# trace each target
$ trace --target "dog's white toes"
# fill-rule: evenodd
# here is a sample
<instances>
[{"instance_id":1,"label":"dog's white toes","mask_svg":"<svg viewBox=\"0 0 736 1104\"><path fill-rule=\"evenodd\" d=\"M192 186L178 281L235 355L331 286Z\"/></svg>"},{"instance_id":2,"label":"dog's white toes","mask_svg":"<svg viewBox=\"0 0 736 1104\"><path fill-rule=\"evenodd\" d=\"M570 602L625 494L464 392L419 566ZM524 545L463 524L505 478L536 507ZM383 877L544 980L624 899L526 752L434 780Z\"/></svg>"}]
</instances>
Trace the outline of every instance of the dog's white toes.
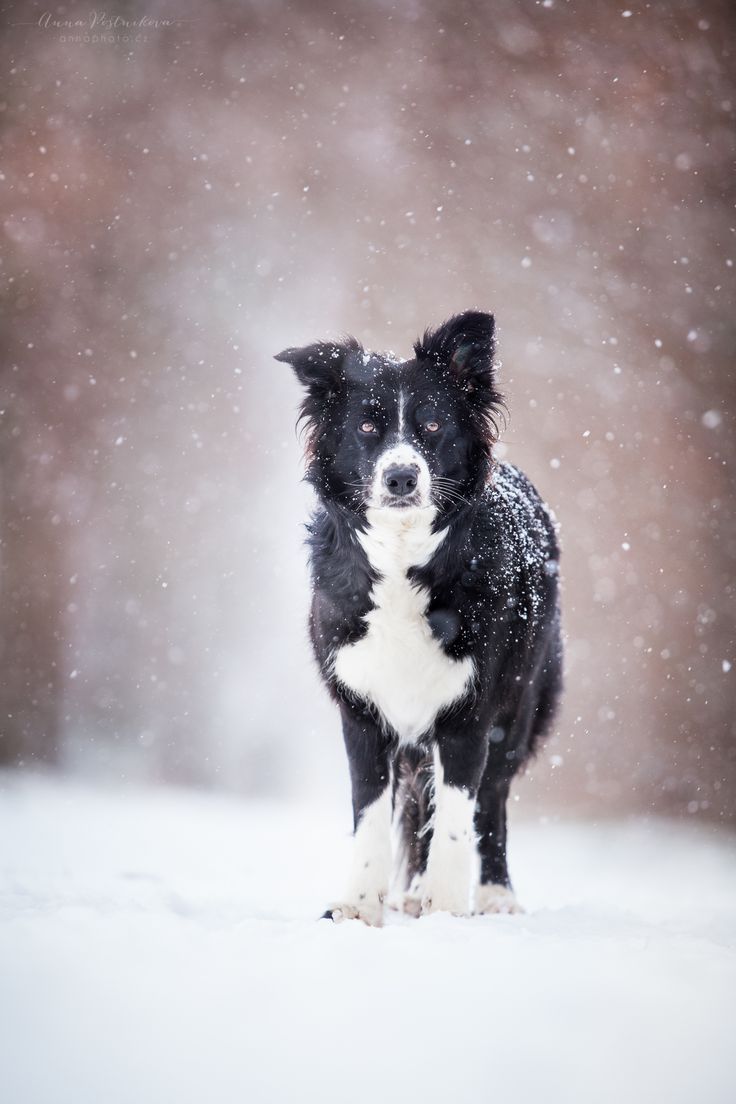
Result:
<instances>
[{"instance_id":1,"label":"dog's white toes","mask_svg":"<svg viewBox=\"0 0 736 1104\"><path fill-rule=\"evenodd\" d=\"M422 910L422 901L420 897L407 893L403 896L402 908L404 913L415 918L420 917Z\"/></svg>"},{"instance_id":2,"label":"dog's white toes","mask_svg":"<svg viewBox=\"0 0 736 1104\"><path fill-rule=\"evenodd\" d=\"M403 912L408 915L417 918L421 915L422 909L422 900L425 895L424 884L424 876L418 873L414 875L409 885L401 898L401 907Z\"/></svg>"},{"instance_id":3,"label":"dog's white toes","mask_svg":"<svg viewBox=\"0 0 736 1104\"><path fill-rule=\"evenodd\" d=\"M330 919L337 923L347 920L357 919L369 926L380 928L383 924L383 906L381 901L373 903L362 902L358 905L350 903L338 903L330 905L323 914L323 919Z\"/></svg>"},{"instance_id":4,"label":"dog's white toes","mask_svg":"<svg viewBox=\"0 0 736 1104\"><path fill-rule=\"evenodd\" d=\"M508 887L496 884L479 885L476 893L475 914L520 914L525 911L518 902L512 890Z\"/></svg>"},{"instance_id":5,"label":"dog's white toes","mask_svg":"<svg viewBox=\"0 0 736 1104\"><path fill-rule=\"evenodd\" d=\"M421 914L426 915L439 912L445 912L460 917L467 917L470 913L464 898L457 894L437 892L432 894L426 894L423 898L421 904Z\"/></svg>"}]
</instances>

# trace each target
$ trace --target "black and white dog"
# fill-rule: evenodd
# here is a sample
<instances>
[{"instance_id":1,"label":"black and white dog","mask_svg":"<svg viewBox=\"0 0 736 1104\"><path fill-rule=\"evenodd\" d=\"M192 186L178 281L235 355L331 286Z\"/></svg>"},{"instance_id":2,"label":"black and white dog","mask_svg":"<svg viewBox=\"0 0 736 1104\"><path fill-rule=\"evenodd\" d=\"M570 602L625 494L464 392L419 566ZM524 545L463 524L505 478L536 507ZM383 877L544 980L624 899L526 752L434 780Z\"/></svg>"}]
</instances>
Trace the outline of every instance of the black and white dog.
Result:
<instances>
[{"instance_id":1,"label":"black and white dog","mask_svg":"<svg viewBox=\"0 0 736 1104\"><path fill-rule=\"evenodd\" d=\"M324 915L380 924L392 872L392 815L401 840L398 880L405 910L415 915L440 910L458 914L517 911L506 862L506 803L512 778L532 754L554 713L561 689L561 644L558 593L558 548L553 520L531 484L519 470L492 457L503 405L495 384L493 316L473 311L456 316L416 343L411 361L366 352L354 339L287 349L275 358L290 363L307 392L301 408L307 429L307 475L320 499L309 529L313 588L311 638L323 679L340 708L351 777L355 829L351 873L345 896Z\"/></svg>"}]
</instances>

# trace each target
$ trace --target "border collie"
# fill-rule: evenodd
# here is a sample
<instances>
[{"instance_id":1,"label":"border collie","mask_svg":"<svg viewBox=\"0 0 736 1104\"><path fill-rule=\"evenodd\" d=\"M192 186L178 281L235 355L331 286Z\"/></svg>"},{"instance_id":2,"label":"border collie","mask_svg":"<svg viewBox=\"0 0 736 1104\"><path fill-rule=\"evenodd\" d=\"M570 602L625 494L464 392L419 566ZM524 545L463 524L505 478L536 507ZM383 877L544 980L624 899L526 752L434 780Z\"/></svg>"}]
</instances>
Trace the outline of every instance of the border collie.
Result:
<instances>
[{"instance_id":1,"label":"border collie","mask_svg":"<svg viewBox=\"0 0 736 1104\"><path fill-rule=\"evenodd\" d=\"M310 622L312 644L323 679L340 710L352 784L354 838L351 871L344 895L324 915L335 920L355 918L380 926L392 875L392 820L398 831L396 886L404 910L414 915L445 911L460 915L519 911L508 875L506 855L506 806L511 780L529 758L551 722L560 693L562 660L558 588L558 546L553 519L530 482L517 468L493 459L504 407L494 379L494 316L472 310L454 317L416 342L411 360L365 352L354 338L284 350L275 359L291 364L306 392L300 412L306 424L307 477L320 501L309 527L313 595Z\"/></svg>"}]
</instances>

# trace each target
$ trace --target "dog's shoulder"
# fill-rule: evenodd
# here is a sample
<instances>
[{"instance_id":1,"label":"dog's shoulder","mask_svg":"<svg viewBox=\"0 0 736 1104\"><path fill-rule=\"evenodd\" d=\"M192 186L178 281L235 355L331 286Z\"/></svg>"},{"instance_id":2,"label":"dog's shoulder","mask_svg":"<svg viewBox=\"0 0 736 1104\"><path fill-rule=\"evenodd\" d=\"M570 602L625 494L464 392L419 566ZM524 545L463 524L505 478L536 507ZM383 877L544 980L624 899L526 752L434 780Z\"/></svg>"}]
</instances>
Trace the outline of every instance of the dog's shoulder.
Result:
<instances>
[{"instance_id":1,"label":"dog's shoulder","mask_svg":"<svg viewBox=\"0 0 736 1104\"><path fill-rule=\"evenodd\" d=\"M436 604L444 607L449 601L459 608L472 609L482 619L504 616L508 610L524 607L537 611L552 602L557 585L559 550L554 517L531 482L521 470L508 463L498 463L492 479L471 511L462 513L449 530L435 557L425 567L415 570L416 581L432 590Z\"/></svg>"},{"instance_id":2,"label":"dog's shoulder","mask_svg":"<svg viewBox=\"0 0 736 1104\"><path fill-rule=\"evenodd\" d=\"M486 490L479 515L480 526L492 529L502 535L506 535L522 555L529 568L541 567L551 557L556 559L559 555L558 526L553 513L525 473L511 463L503 462L497 465L493 478Z\"/></svg>"},{"instance_id":3,"label":"dog's shoulder","mask_svg":"<svg viewBox=\"0 0 736 1104\"><path fill-rule=\"evenodd\" d=\"M370 606L370 595L375 576L358 538L356 528L338 513L320 506L313 513L306 527L309 552L312 596L311 613L312 637L320 662L325 662L336 646L360 637L366 631L362 617Z\"/></svg>"},{"instance_id":4,"label":"dog's shoulder","mask_svg":"<svg viewBox=\"0 0 736 1104\"><path fill-rule=\"evenodd\" d=\"M545 619L554 608L557 600L559 568L558 526L554 515L526 475L512 464L504 463L499 465L485 496L480 524L486 530L485 544L494 547L493 570L499 591L506 594L509 607L515 609L520 617L536 622ZM493 541L488 540L488 533L493 533Z\"/></svg>"},{"instance_id":5,"label":"dog's shoulder","mask_svg":"<svg viewBox=\"0 0 736 1104\"><path fill-rule=\"evenodd\" d=\"M307 533L306 542L313 562L319 562L326 559L334 562L335 558L360 559L360 544L355 538L355 527L342 517L339 512L320 505L316 507L305 527Z\"/></svg>"}]
</instances>

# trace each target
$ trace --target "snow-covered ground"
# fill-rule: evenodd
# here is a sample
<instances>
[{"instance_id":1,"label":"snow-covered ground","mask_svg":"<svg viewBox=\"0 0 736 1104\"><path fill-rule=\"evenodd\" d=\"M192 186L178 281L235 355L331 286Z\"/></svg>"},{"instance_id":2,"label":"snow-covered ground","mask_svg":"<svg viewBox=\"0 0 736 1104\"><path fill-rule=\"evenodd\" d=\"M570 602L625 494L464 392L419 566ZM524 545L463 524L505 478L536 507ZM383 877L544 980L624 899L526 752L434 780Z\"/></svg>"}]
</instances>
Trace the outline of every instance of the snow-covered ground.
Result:
<instances>
[{"instance_id":1,"label":"snow-covered ground","mask_svg":"<svg viewBox=\"0 0 736 1104\"><path fill-rule=\"evenodd\" d=\"M314 920L339 887L349 845L348 814L178 791L93 789L74 783L0 775L0 1098L7 1104L173 1104L405 1100L436 1101L726 1102L735 1099L733 995L736 991L736 839L709 828L652 821L601 824L520 822L512 826L511 857L518 895L529 911L523 916L461 919L438 915L416 921L392 914L383 930Z\"/></svg>"}]
</instances>

